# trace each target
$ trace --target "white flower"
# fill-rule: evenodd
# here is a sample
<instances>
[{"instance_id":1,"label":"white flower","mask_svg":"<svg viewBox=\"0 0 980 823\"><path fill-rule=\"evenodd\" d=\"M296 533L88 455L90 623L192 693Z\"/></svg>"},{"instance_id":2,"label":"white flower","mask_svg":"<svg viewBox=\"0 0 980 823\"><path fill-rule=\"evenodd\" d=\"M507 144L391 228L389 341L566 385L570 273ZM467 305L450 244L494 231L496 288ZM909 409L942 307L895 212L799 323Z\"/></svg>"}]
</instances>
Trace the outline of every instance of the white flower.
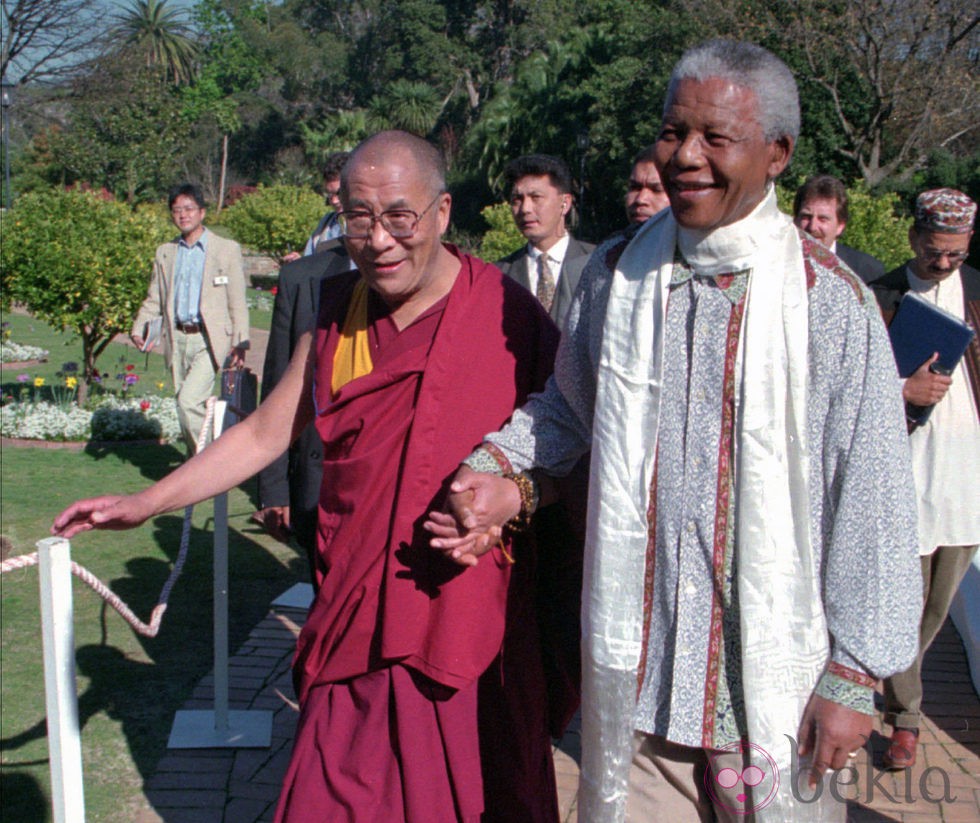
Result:
<instances>
[{"instance_id":1,"label":"white flower","mask_svg":"<svg viewBox=\"0 0 980 823\"><path fill-rule=\"evenodd\" d=\"M180 431L174 398L150 397L120 399L109 395L100 401L94 409L84 409L70 403L59 405L44 401L11 403L0 407L0 435L13 438L66 441L88 440L117 441L156 439L162 438L168 441L179 440ZM144 399L150 401L150 407L144 413L139 406Z\"/></svg>"},{"instance_id":2,"label":"white flower","mask_svg":"<svg viewBox=\"0 0 980 823\"><path fill-rule=\"evenodd\" d=\"M6 363L38 360L41 361L48 359L49 352L38 347L20 344L10 341L2 341L0 344L0 362Z\"/></svg>"}]
</instances>

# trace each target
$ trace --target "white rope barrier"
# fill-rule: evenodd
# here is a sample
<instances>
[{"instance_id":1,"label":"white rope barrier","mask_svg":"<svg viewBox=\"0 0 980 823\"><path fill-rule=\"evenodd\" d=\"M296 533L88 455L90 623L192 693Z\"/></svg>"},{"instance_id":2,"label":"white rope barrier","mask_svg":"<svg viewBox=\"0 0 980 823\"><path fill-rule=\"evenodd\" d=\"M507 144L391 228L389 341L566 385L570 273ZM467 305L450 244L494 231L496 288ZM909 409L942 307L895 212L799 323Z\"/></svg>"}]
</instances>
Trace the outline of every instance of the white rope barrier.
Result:
<instances>
[{"instance_id":1,"label":"white rope barrier","mask_svg":"<svg viewBox=\"0 0 980 823\"><path fill-rule=\"evenodd\" d=\"M169 598L173 587L183 570L188 552L193 506L185 507L179 551L173 568L162 588L157 604L152 610L149 623L143 622L124 601L93 573L73 560L70 565L72 573L98 595L111 607L139 634L151 638L157 636L163 616L167 610ZM37 551L29 554L14 557L0 563L0 575L13 571L38 565L39 560ZM205 418L197 442L197 451L205 448L214 418L215 398L211 397L207 401Z\"/></svg>"}]
</instances>

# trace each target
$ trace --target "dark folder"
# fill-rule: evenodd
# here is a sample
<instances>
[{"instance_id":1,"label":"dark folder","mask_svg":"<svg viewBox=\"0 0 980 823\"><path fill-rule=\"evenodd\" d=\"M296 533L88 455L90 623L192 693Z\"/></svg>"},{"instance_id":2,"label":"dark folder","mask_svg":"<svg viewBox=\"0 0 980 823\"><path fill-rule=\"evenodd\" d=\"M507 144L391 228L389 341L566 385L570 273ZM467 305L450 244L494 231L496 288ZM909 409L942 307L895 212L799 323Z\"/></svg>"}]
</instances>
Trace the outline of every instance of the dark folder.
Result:
<instances>
[{"instance_id":1,"label":"dark folder","mask_svg":"<svg viewBox=\"0 0 980 823\"><path fill-rule=\"evenodd\" d=\"M936 352L940 355L931 369L937 373L950 374L955 369L974 336L974 330L962 320L910 291L905 294L889 327L889 333L899 374L903 378L909 377ZM926 423L933 406L923 407L907 404L907 411L910 422L916 425Z\"/></svg>"},{"instance_id":2,"label":"dark folder","mask_svg":"<svg viewBox=\"0 0 980 823\"><path fill-rule=\"evenodd\" d=\"M975 333L967 323L910 291L903 296L896 314L888 329L899 373L902 378L909 377L936 352L940 353L937 362L944 373L951 373L960 361Z\"/></svg>"}]
</instances>

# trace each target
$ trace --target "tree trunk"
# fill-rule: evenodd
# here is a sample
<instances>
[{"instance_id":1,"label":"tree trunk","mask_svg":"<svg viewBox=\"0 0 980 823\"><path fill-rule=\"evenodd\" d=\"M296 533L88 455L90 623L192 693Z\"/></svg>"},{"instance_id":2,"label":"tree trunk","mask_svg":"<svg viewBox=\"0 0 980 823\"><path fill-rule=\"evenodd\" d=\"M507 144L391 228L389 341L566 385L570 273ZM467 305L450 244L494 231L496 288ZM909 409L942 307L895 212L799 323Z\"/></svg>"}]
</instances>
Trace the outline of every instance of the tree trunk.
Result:
<instances>
[{"instance_id":1,"label":"tree trunk","mask_svg":"<svg viewBox=\"0 0 980 823\"><path fill-rule=\"evenodd\" d=\"M94 373L94 349L93 342L88 335L82 333L82 340L83 346L82 369L77 386L76 403L79 407L84 407L87 401L90 386Z\"/></svg>"},{"instance_id":2,"label":"tree trunk","mask_svg":"<svg viewBox=\"0 0 980 823\"><path fill-rule=\"evenodd\" d=\"M228 150L228 134L222 135L222 145L221 168L219 180L219 194L218 201L216 205L216 213L220 214L224 202L227 164Z\"/></svg>"}]
</instances>

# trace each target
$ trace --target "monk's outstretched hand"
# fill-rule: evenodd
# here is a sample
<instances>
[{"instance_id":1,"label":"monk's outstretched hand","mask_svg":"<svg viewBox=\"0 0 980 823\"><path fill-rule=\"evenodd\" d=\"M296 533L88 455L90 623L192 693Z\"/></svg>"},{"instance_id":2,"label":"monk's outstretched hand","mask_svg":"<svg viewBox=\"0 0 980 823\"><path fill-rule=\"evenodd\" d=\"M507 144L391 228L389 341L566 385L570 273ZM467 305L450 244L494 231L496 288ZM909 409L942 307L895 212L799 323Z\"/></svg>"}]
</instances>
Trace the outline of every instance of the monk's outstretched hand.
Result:
<instances>
[{"instance_id":1,"label":"monk's outstretched hand","mask_svg":"<svg viewBox=\"0 0 980 823\"><path fill-rule=\"evenodd\" d=\"M81 500L74 503L56 517L51 528L51 534L69 539L76 534L93 529L123 530L137 527L153 514L151 507L137 494L125 496L105 496Z\"/></svg>"},{"instance_id":2,"label":"monk's outstretched hand","mask_svg":"<svg viewBox=\"0 0 980 823\"><path fill-rule=\"evenodd\" d=\"M430 545L461 565L476 565L479 558L497 544L502 534L503 526L520 512L521 505L520 492L515 482L494 475L475 472L466 466L461 466L452 482L445 512L431 512L423 527L434 535Z\"/></svg>"}]
</instances>

